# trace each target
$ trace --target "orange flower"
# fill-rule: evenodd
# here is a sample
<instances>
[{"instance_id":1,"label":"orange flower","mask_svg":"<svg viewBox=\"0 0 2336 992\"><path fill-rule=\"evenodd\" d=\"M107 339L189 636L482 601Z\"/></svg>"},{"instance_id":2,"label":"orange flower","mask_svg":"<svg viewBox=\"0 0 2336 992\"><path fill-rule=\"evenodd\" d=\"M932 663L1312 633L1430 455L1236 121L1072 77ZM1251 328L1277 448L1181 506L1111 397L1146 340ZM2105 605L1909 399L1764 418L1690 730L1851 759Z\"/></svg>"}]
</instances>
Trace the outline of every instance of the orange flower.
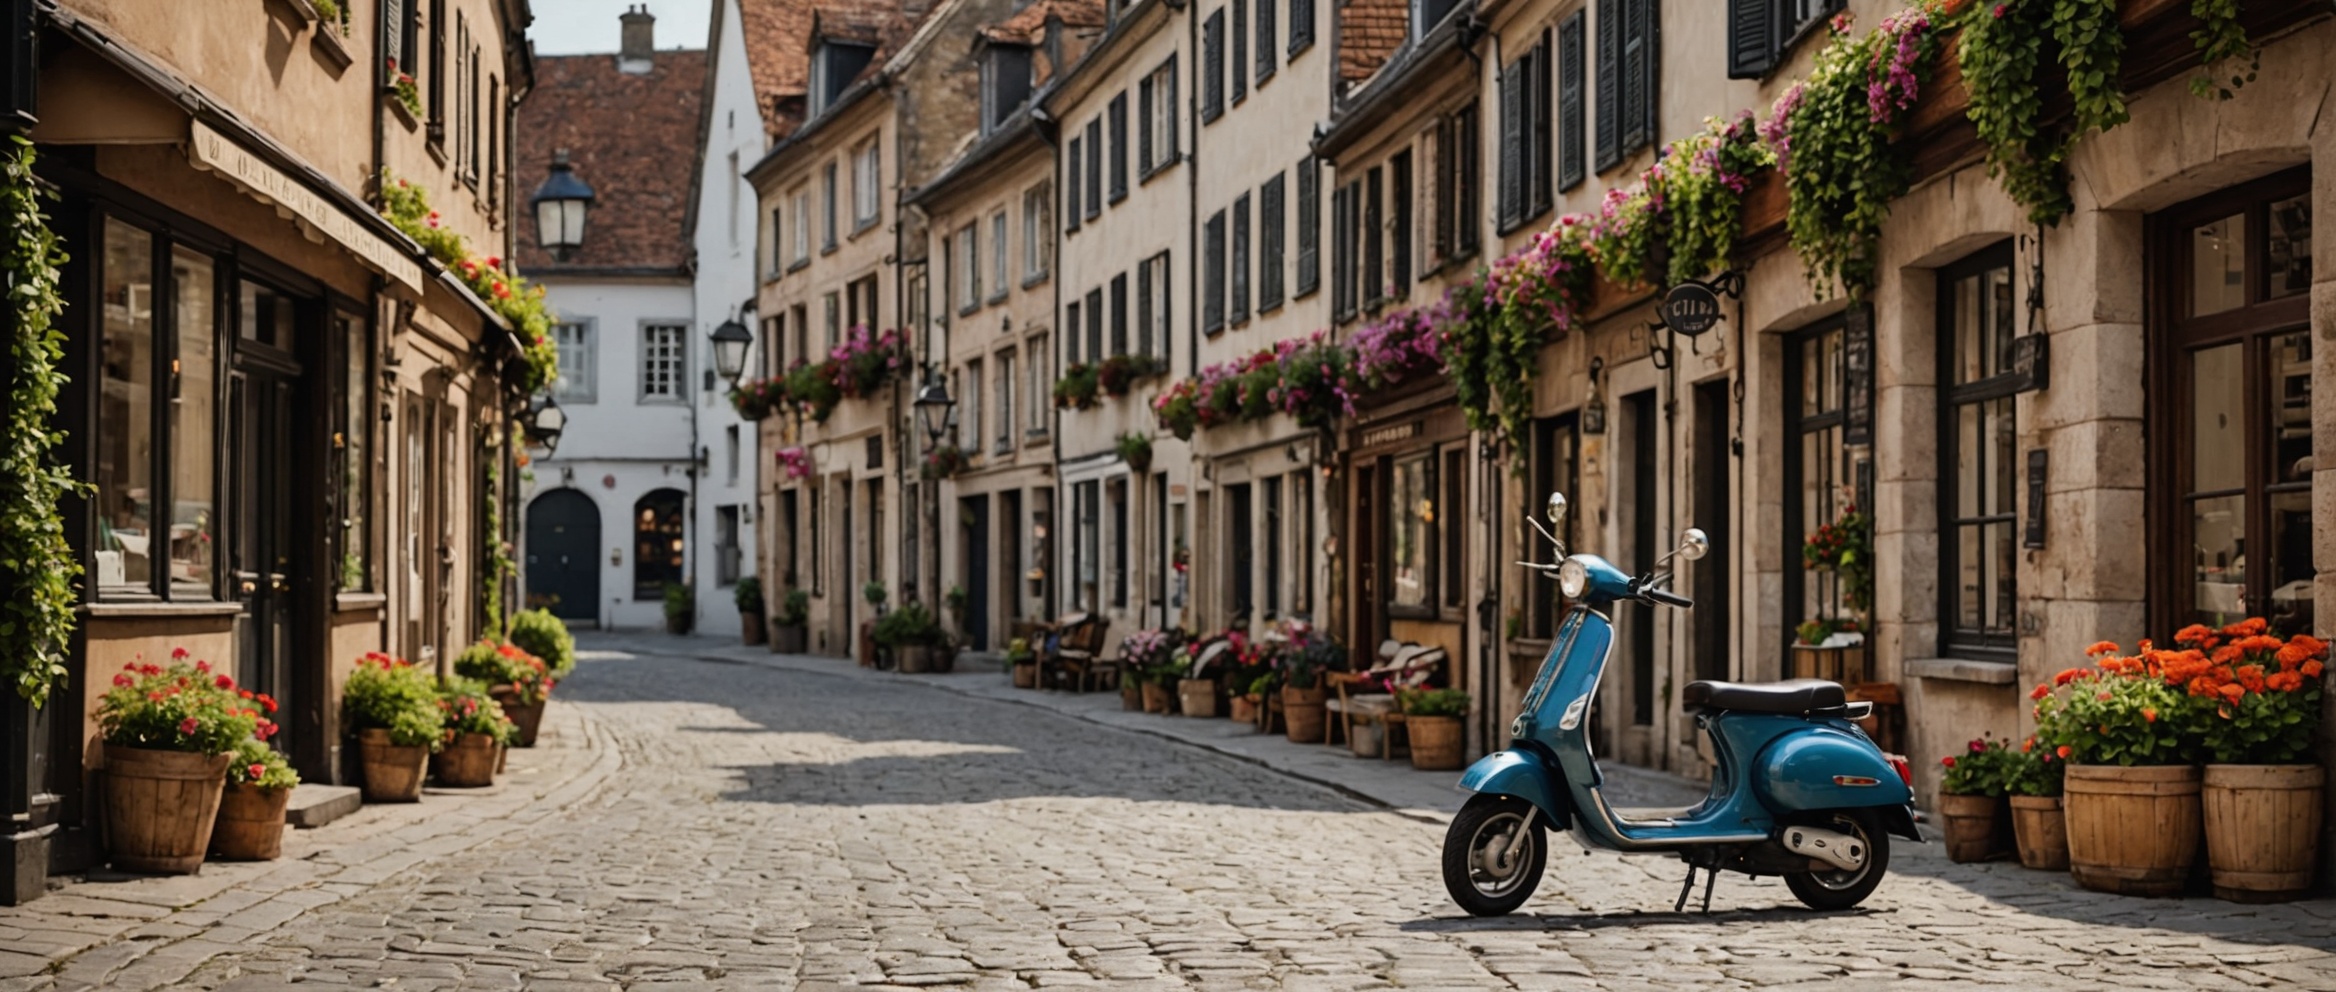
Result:
<instances>
[{"instance_id":1,"label":"orange flower","mask_svg":"<svg viewBox=\"0 0 2336 992\"><path fill-rule=\"evenodd\" d=\"M2031 700L2041 700L2051 693L2052 687L2044 684L2039 684L2031 691Z\"/></svg>"},{"instance_id":2,"label":"orange flower","mask_svg":"<svg viewBox=\"0 0 2336 992\"><path fill-rule=\"evenodd\" d=\"M2218 690L2223 697L2234 703L2242 698L2246 690L2236 684L2223 684Z\"/></svg>"},{"instance_id":3,"label":"orange flower","mask_svg":"<svg viewBox=\"0 0 2336 992\"><path fill-rule=\"evenodd\" d=\"M2158 717L2158 711L2154 708L2148 707L2144 707L2141 712L2147 722L2155 723Z\"/></svg>"},{"instance_id":4,"label":"orange flower","mask_svg":"<svg viewBox=\"0 0 2336 992\"><path fill-rule=\"evenodd\" d=\"M2193 645L2202 649L2211 649L2219 641L2214 631L2202 624L2195 623L2184 628L2175 635L2175 642Z\"/></svg>"},{"instance_id":5,"label":"orange flower","mask_svg":"<svg viewBox=\"0 0 2336 992\"><path fill-rule=\"evenodd\" d=\"M2300 673L2292 671L2284 671L2269 675L2265 680L2268 687L2274 690L2282 692L2295 692L2304 685L2304 678Z\"/></svg>"},{"instance_id":6,"label":"orange flower","mask_svg":"<svg viewBox=\"0 0 2336 992\"><path fill-rule=\"evenodd\" d=\"M2055 748L2055 753L2064 760L2072 756L2072 748L2068 745L2062 745Z\"/></svg>"},{"instance_id":7,"label":"orange flower","mask_svg":"<svg viewBox=\"0 0 2336 992\"><path fill-rule=\"evenodd\" d=\"M2022 753L2031 753L2036 742L2036 738L2032 735L2025 739L2021 747Z\"/></svg>"},{"instance_id":8,"label":"orange flower","mask_svg":"<svg viewBox=\"0 0 2336 992\"><path fill-rule=\"evenodd\" d=\"M2120 646L2113 642L2105 640L2095 643L2087 648L2085 653L2089 656L2098 657L2119 652Z\"/></svg>"},{"instance_id":9,"label":"orange flower","mask_svg":"<svg viewBox=\"0 0 2336 992\"><path fill-rule=\"evenodd\" d=\"M2264 689L2264 672L2260 665L2248 665L2236 669L2237 681L2249 692L2261 693Z\"/></svg>"},{"instance_id":10,"label":"orange flower","mask_svg":"<svg viewBox=\"0 0 2336 992\"><path fill-rule=\"evenodd\" d=\"M2315 659L2304 662L2298 669L2302 675L2312 678L2318 678L2324 669L2321 661Z\"/></svg>"},{"instance_id":11,"label":"orange flower","mask_svg":"<svg viewBox=\"0 0 2336 992\"><path fill-rule=\"evenodd\" d=\"M2054 686L2064 686L2076 679L2088 674L2086 670L2081 668L2070 668L2056 674L2053 681Z\"/></svg>"},{"instance_id":12,"label":"orange flower","mask_svg":"<svg viewBox=\"0 0 2336 992\"><path fill-rule=\"evenodd\" d=\"M2252 617L2226 626L2220 631L2224 636L2237 638L2242 637L2247 637L2263 633L2268 627L2267 621L2259 617Z\"/></svg>"}]
</instances>

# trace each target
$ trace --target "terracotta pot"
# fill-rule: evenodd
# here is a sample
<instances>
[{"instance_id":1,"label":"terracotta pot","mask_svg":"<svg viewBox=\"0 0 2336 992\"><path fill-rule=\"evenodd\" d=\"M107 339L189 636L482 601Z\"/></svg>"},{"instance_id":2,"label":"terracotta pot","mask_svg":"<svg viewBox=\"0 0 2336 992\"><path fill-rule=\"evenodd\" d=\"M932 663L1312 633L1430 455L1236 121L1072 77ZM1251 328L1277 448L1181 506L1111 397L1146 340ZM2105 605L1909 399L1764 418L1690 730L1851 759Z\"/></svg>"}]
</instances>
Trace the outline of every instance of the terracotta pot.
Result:
<instances>
[{"instance_id":1,"label":"terracotta pot","mask_svg":"<svg viewBox=\"0 0 2336 992\"><path fill-rule=\"evenodd\" d=\"M419 800L422 785L429 762L430 752L427 746L399 746L391 743L387 731L382 729L365 729L359 734L360 754L363 771L363 797L368 802L415 802Z\"/></svg>"},{"instance_id":2,"label":"terracotta pot","mask_svg":"<svg viewBox=\"0 0 2336 992\"><path fill-rule=\"evenodd\" d=\"M2061 798L2056 796L2013 796L2009 799L2019 858L2024 867L2042 870L2065 870L2070 866L2065 819Z\"/></svg>"},{"instance_id":3,"label":"terracotta pot","mask_svg":"<svg viewBox=\"0 0 2336 992\"><path fill-rule=\"evenodd\" d=\"M1407 716L1404 721L1410 744L1411 763L1417 770L1456 770L1463 766L1463 729L1461 717L1453 716Z\"/></svg>"},{"instance_id":4,"label":"terracotta pot","mask_svg":"<svg viewBox=\"0 0 2336 992\"><path fill-rule=\"evenodd\" d=\"M2214 891L2219 898L2241 902L2271 902L2300 898L2310 889L2323 809L2324 771L2317 765L2238 765L2208 764L2203 775L2203 824Z\"/></svg>"},{"instance_id":5,"label":"terracotta pot","mask_svg":"<svg viewBox=\"0 0 2336 992\"><path fill-rule=\"evenodd\" d=\"M223 860L274 860L279 857L290 788L263 788L242 784L227 784L223 792L212 840L212 850Z\"/></svg>"},{"instance_id":6,"label":"terracotta pot","mask_svg":"<svg viewBox=\"0 0 2336 992\"><path fill-rule=\"evenodd\" d=\"M763 614L751 612L741 613L741 630L742 644L748 646L764 644L766 637L766 629Z\"/></svg>"},{"instance_id":7,"label":"terracotta pot","mask_svg":"<svg viewBox=\"0 0 2336 992\"><path fill-rule=\"evenodd\" d=\"M807 641L807 628L802 625L781 625L773 627L767 644L772 653L791 654L804 654Z\"/></svg>"},{"instance_id":8,"label":"terracotta pot","mask_svg":"<svg viewBox=\"0 0 2336 992\"><path fill-rule=\"evenodd\" d=\"M456 788L478 788L492 785L500 746L492 737L485 734L463 733L433 758L433 764L441 785Z\"/></svg>"},{"instance_id":9,"label":"terracotta pot","mask_svg":"<svg viewBox=\"0 0 2336 992\"><path fill-rule=\"evenodd\" d=\"M923 674L930 671L929 648L923 645L904 645L897 646L892 649L898 672L905 674Z\"/></svg>"},{"instance_id":10,"label":"terracotta pot","mask_svg":"<svg viewBox=\"0 0 2336 992\"><path fill-rule=\"evenodd\" d=\"M1286 738L1293 743L1319 743L1324 739L1325 721L1325 690L1320 686L1304 689L1284 686L1282 693Z\"/></svg>"},{"instance_id":11,"label":"terracotta pot","mask_svg":"<svg viewBox=\"0 0 2336 992\"><path fill-rule=\"evenodd\" d=\"M1216 682L1210 679L1184 679L1179 681L1178 690L1183 715L1198 718L1213 718L1217 715L1216 700Z\"/></svg>"},{"instance_id":12,"label":"terracotta pot","mask_svg":"<svg viewBox=\"0 0 2336 992\"><path fill-rule=\"evenodd\" d=\"M1165 686L1148 682L1142 685L1141 690L1143 709L1146 713L1164 714L1170 711L1170 695Z\"/></svg>"},{"instance_id":13,"label":"terracotta pot","mask_svg":"<svg viewBox=\"0 0 2336 992\"><path fill-rule=\"evenodd\" d=\"M2195 861L2202 837L2201 797L2202 770L2195 766L2107 766L2072 764L2066 770L2063 801L2072 875L2080 885L2100 891L2149 896L2179 895Z\"/></svg>"},{"instance_id":14,"label":"terracotta pot","mask_svg":"<svg viewBox=\"0 0 2336 992\"><path fill-rule=\"evenodd\" d=\"M1257 711L1260 701L1258 697L1251 695L1234 696L1230 701L1229 714L1231 720L1238 722L1255 723L1257 716Z\"/></svg>"},{"instance_id":15,"label":"terracotta pot","mask_svg":"<svg viewBox=\"0 0 2336 992\"><path fill-rule=\"evenodd\" d=\"M1994 796L1942 794L1937 799L1944 827L1946 848L1950 860L1960 863L1978 862L1991 859L2003 851L1998 841L2003 823L2003 798Z\"/></svg>"},{"instance_id":16,"label":"terracotta pot","mask_svg":"<svg viewBox=\"0 0 2336 992\"><path fill-rule=\"evenodd\" d=\"M1037 670L1038 666L1034 663L1017 663L1012 665L1012 684L1014 688L1025 689L1035 689L1037 684Z\"/></svg>"},{"instance_id":17,"label":"terracotta pot","mask_svg":"<svg viewBox=\"0 0 2336 992\"><path fill-rule=\"evenodd\" d=\"M191 752L108 746L104 750L106 784L104 805L112 865L125 871L191 875L199 869L213 833L230 755L207 755Z\"/></svg>"},{"instance_id":18,"label":"terracotta pot","mask_svg":"<svg viewBox=\"0 0 2336 992\"><path fill-rule=\"evenodd\" d=\"M491 687L490 694L517 727L516 747L531 747L535 746L542 718L548 699L530 704L520 703L521 693L513 686L505 684Z\"/></svg>"}]
</instances>

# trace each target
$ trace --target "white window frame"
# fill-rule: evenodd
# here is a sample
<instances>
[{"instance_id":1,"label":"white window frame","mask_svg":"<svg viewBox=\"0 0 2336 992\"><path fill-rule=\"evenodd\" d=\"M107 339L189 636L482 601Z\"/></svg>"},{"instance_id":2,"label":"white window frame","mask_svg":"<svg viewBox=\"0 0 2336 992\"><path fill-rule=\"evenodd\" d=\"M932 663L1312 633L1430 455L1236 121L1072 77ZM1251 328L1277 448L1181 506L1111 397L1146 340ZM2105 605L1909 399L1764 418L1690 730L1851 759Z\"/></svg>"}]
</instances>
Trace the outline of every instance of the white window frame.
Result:
<instances>
[{"instance_id":1,"label":"white window frame","mask_svg":"<svg viewBox=\"0 0 2336 992\"><path fill-rule=\"evenodd\" d=\"M1023 283L1028 286L1048 276L1050 263L1051 228L1048 214L1051 204L1051 191L1048 184L1042 183L1025 191L1023 202Z\"/></svg>"},{"instance_id":2,"label":"white window frame","mask_svg":"<svg viewBox=\"0 0 2336 992\"><path fill-rule=\"evenodd\" d=\"M994 380L996 391L997 427L994 448L1000 454L1010 453L1015 443L1014 433L1017 423L1014 413L1015 351L1009 348L998 352L993 357Z\"/></svg>"},{"instance_id":3,"label":"white window frame","mask_svg":"<svg viewBox=\"0 0 2336 992\"><path fill-rule=\"evenodd\" d=\"M1179 156L1175 116L1177 109L1170 100L1174 89L1174 60L1169 60L1156 67L1149 75L1152 105L1145 116L1150 128L1149 158L1139 163L1138 174L1145 176L1177 160Z\"/></svg>"},{"instance_id":4,"label":"white window frame","mask_svg":"<svg viewBox=\"0 0 2336 992\"><path fill-rule=\"evenodd\" d=\"M811 195L807 187L794 193L792 253L790 267L808 264L811 256L812 237L811 210Z\"/></svg>"},{"instance_id":5,"label":"white window frame","mask_svg":"<svg viewBox=\"0 0 2336 992\"><path fill-rule=\"evenodd\" d=\"M1050 365L1051 353L1048 349L1048 338L1044 331L1028 336L1024 353L1026 357L1025 370L1028 380L1025 394L1029 399L1024 405L1028 421L1024 428L1025 438L1031 440L1044 438L1047 433L1046 404L1037 399L1046 395L1051 382Z\"/></svg>"},{"instance_id":6,"label":"white window frame","mask_svg":"<svg viewBox=\"0 0 2336 992\"><path fill-rule=\"evenodd\" d=\"M1007 295L1010 284L1009 279L1010 249L1007 211L1001 207L991 217L991 246L990 300L1002 301Z\"/></svg>"},{"instance_id":7,"label":"white window frame","mask_svg":"<svg viewBox=\"0 0 2336 992\"><path fill-rule=\"evenodd\" d=\"M1138 314L1148 314L1149 325L1137 327L1138 342L1134 342L1139 353L1164 358L1168 355L1169 331L1171 308L1168 304L1172 297L1172 278L1169 253L1164 250L1140 263L1152 271L1148 283L1152 295L1147 306L1138 306Z\"/></svg>"},{"instance_id":8,"label":"white window frame","mask_svg":"<svg viewBox=\"0 0 2336 992\"><path fill-rule=\"evenodd\" d=\"M984 425L984 411L983 398L985 379L985 365L981 359L968 360L961 376L959 395L963 396L959 438L961 448L969 455L981 453Z\"/></svg>"},{"instance_id":9,"label":"white window frame","mask_svg":"<svg viewBox=\"0 0 2336 992\"><path fill-rule=\"evenodd\" d=\"M689 365L688 321L643 319L639 325L639 378L637 390L638 400L643 403L681 403L687 401Z\"/></svg>"},{"instance_id":10,"label":"white window frame","mask_svg":"<svg viewBox=\"0 0 2336 992\"><path fill-rule=\"evenodd\" d=\"M854 234L878 223L881 212L881 173L880 142L872 136L859 148L853 152Z\"/></svg>"},{"instance_id":11,"label":"white window frame","mask_svg":"<svg viewBox=\"0 0 2336 992\"><path fill-rule=\"evenodd\" d=\"M597 397L597 344L596 319L592 317L579 317L553 325L553 338L558 349L559 373L553 384L553 394L562 404L594 404Z\"/></svg>"},{"instance_id":12,"label":"white window frame","mask_svg":"<svg viewBox=\"0 0 2336 992\"><path fill-rule=\"evenodd\" d=\"M978 234L979 222L975 221L964 225L955 233L955 273L957 278L956 307L959 313L970 313L982 305L981 274L978 263Z\"/></svg>"}]
</instances>

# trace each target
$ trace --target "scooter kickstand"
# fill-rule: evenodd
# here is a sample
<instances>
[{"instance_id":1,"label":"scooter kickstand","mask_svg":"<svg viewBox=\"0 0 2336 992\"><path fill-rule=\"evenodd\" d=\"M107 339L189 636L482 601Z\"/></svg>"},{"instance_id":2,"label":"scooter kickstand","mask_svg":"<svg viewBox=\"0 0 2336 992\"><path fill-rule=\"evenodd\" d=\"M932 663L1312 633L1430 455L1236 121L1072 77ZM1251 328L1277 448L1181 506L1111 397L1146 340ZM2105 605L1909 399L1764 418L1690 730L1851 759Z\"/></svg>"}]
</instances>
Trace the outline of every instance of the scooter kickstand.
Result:
<instances>
[{"instance_id":1,"label":"scooter kickstand","mask_svg":"<svg viewBox=\"0 0 2336 992\"><path fill-rule=\"evenodd\" d=\"M1706 880L1701 909L1704 915L1708 915L1710 911L1713 889L1716 882L1717 868L1706 869Z\"/></svg>"},{"instance_id":2,"label":"scooter kickstand","mask_svg":"<svg viewBox=\"0 0 2336 992\"><path fill-rule=\"evenodd\" d=\"M1696 878L1697 867L1690 864L1688 874L1674 906L1674 912L1679 913L1683 912L1685 902L1693 892Z\"/></svg>"}]
</instances>

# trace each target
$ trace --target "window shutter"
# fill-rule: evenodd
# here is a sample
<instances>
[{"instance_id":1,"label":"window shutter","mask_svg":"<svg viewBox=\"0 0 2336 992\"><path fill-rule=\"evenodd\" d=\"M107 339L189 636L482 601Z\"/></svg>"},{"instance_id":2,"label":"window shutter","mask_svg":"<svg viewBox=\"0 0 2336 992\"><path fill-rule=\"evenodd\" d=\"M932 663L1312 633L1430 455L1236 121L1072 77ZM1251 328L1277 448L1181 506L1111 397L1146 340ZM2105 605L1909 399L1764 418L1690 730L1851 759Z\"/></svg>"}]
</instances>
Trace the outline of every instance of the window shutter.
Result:
<instances>
[{"instance_id":1,"label":"window shutter","mask_svg":"<svg viewBox=\"0 0 2336 992\"><path fill-rule=\"evenodd\" d=\"M397 70L411 74L414 68L407 62L403 46L404 37L403 24L406 17L406 0L382 0L382 28L380 36L384 59ZM394 82L395 71L390 74Z\"/></svg>"},{"instance_id":2,"label":"window shutter","mask_svg":"<svg viewBox=\"0 0 2336 992\"><path fill-rule=\"evenodd\" d=\"M1439 263L1454 254L1451 232L1456 220L1453 214L1453 136L1456 123L1451 116L1437 118L1430 141L1429 169L1431 173L1430 197L1432 202L1427 213L1431 227L1428 249L1430 262Z\"/></svg>"},{"instance_id":3,"label":"window shutter","mask_svg":"<svg viewBox=\"0 0 2336 992\"><path fill-rule=\"evenodd\" d=\"M1203 279L1203 312L1204 330L1212 334L1222 330L1224 324L1225 250L1225 214L1221 210L1210 217L1204 226Z\"/></svg>"},{"instance_id":4,"label":"window shutter","mask_svg":"<svg viewBox=\"0 0 2336 992\"><path fill-rule=\"evenodd\" d=\"M1392 297L1401 298L1409 289L1412 270L1413 238L1413 155L1407 151L1396 154L1392 164L1391 204L1393 215L1393 229L1391 237L1392 261Z\"/></svg>"},{"instance_id":5,"label":"window shutter","mask_svg":"<svg viewBox=\"0 0 2336 992\"><path fill-rule=\"evenodd\" d=\"M1155 151L1153 139L1154 121L1154 82L1150 76L1140 81L1137 105L1137 128L1139 148L1138 160L1139 170L1147 173L1153 168Z\"/></svg>"},{"instance_id":6,"label":"window shutter","mask_svg":"<svg viewBox=\"0 0 2336 992\"><path fill-rule=\"evenodd\" d=\"M1162 331L1157 354L1164 361L1172 356L1173 301L1171 254L1164 250L1158 257L1159 284L1157 288L1158 324Z\"/></svg>"},{"instance_id":7,"label":"window shutter","mask_svg":"<svg viewBox=\"0 0 2336 992\"><path fill-rule=\"evenodd\" d=\"M1230 268L1231 318L1234 323L1245 322L1249 315L1250 301L1251 244L1252 225L1250 196L1246 193L1236 199L1232 209L1229 260Z\"/></svg>"},{"instance_id":8,"label":"window shutter","mask_svg":"<svg viewBox=\"0 0 2336 992\"><path fill-rule=\"evenodd\" d=\"M1123 272L1113 277L1110 286L1110 316L1111 354L1115 356L1128 354L1128 275Z\"/></svg>"},{"instance_id":9,"label":"window shutter","mask_svg":"<svg viewBox=\"0 0 2336 992\"><path fill-rule=\"evenodd\" d=\"M1619 116L1621 109L1619 88L1621 80L1620 57L1621 0L1598 0L1597 14L1596 97L1596 169L1602 172L1620 161L1621 155Z\"/></svg>"},{"instance_id":10,"label":"window shutter","mask_svg":"<svg viewBox=\"0 0 2336 992\"><path fill-rule=\"evenodd\" d=\"M1080 229L1082 213L1082 191L1081 187L1083 172L1082 147L1081 138L1073 137L1068 144L1065 174L1066 208L1064 212L1066 232L1075 232Z\"/></svg>"},{"instance_id":11,"label":"window shutter","mask_svg":"<svg viewBox=\"0 0 2336 992\"><path fill-rule=\"evenodd\" d=\"M1168 61L1167 90L1161 109L1167 119L1166 133L1167 147L1160 150L1162 163L1176 161L1180 156L1180 100L1179 65L1176 55L1171 54Z\"/></svg>"},{"instance_id":12,"label":"window shutter","mask_svg":"<svg viewBox=\"0 0 2336 992\"><path fill-rule=\"evenodd\" d=\"M1110 194L1113 202L1124 199L1128 191L1128 121L1127 94L1123 91L1112 98L1108 106L1110 138Z\"/></svg>"},{"instance_id":13,"label":"window shutter","mask_svg":"<svg viewBox=\"0 0 2336 992\"><path fill-rule=\"evenodd\" d=\"M1364 249L1361 279L1363 303L1374 306L1386 298L1386 228L1384 222L1384 170L1380 167L1373 167L1368 171L1360 203L1360 227Z\"/></svg>"},{"instance_id":14,"label":"window shutter","mask_svg":"<svg viewBox=\"0 0 2336 992\"><path fill-rule=\"evenodd\" d=\"M1316 18L1313 0L1289 0L1290 7L1288 32L1289 36L1288 51L1293 57L1313 43L1314 25Z\"/></svg>"},{"instance_id":15,"label":"window shutter","mask_svg":"<svg viewBox=\"0 0 2336 992\"><path fill-rule=\"evenodd\" d=\"M1472 102L1462 109L1455 120L1455 140L1456 211L1457 229L1455 235L1457 252L1464 255L1478 250L1481 234L1481 183L1476 179L1481 173L1481 140L1480 107Z\"/></svg>"},{"instance_id":16,"label":"window shutter","mask_svg":"<svg viewBox=\"0 0 2336 992\"><path fill-rule=\"evenodd\" d=\"M1156 290L1153 283L1153 265L1149 259L1138 265L1136 285L1136 326L1138 335L1137 348L1139 353L1147 355L1155 354L1151 338Z\"/></svg>"},{"instance_id":17,"label":"window shutter","mask_svg":"<svg viewBox=\"0 0 2336 992\"><path fill-rule=\"evenodd\" d=\"M1777 56L1775 12L1775 0L1728 0L1729 57L1728 76L1733 79L1758 78L1768 73L1775 65Z\"/></svg>"},{"instance_id":18,"label":"window shutter","mask_svg":"<svg viewBox=\"0 0 2336 992\"><path fill-rule=\"evenodd\" d=\"M1232 0L1230 79L1231 102L1237 104L1245 100L1248 92L1248 45L1249 41L1248 8L1247 0Z\"/></svg>"},{"instance_id":19,"label":"window shutter","mask_svg":"<svg viewBox=\"0 0 2336 992\"><path fill-rule=\"evenodd\" d=\"M1105 319L1103 290L1099 287L1089 291L1086 297L1086 305L1088 317L1087 332L1087 349L1090 362L1100 362L1105 356L1104 349Z\"/></svg>"},{"instance_id":20,"label":"window shutter","mask_svg":"<svg viewBox=\"0 0 2336 992\"><path fill-rule=\"evenodd\" d=\"M1074 301L1066 305L1063 341L1066 361L1070 364L1081 364L1079 327L1081 327L1081 303Z\"/></svg>"},{"instance_id":21,"label":"window shutter","mask_svg":"<svg viewBox=\"0 0 2336 992\"><path fill-rule=\"evenodd\" d=\"M1223 45L1224 12L1221 8L1209 16L1203 27L1203 80L1201 116L1204 122L1213 121L1223 113L1223 87L1224 73L1222 43Z\"/></svg>"},{"instance_id":22,"label":"window shutter","mask_svg":"<svg viewBox=\"0 0 2336 992\"><path fill-rule=\"evenodd\" d=\"M1552 129L1552 44L1550 34L1545 28L1541 41L1532 52L1532 72L1526 84L1529 88L1530 162L1528 196L1528 216L1537 216L1551 207L1552 189L1552 159L1554 148Z\"/></svg>"},{"instance_id":23,"label":"window shutter","mask_svg":"<svg viewBox=\"0 0 2336 992\"><path fill-rule=\"evenodd\" d=\"M1259 84L1272 77L1277 71L1279 58L1276 49L1277 30L1276 17L1276 4L1281 0L1257 0L1255 12L1255 74Z\"/></svg>"},{"instance_id":24,"label":"window shutter","mask_svg":"<svg viewBox=\"0 0 2336 992\"><path fill-rule=\"evenodd\" d=\"M1100 215L1103 193L1105 152L1103 130L1103 120L1100 116L1088 122L1085 131L1087 160L1085 212L1090 219Z\"/></svg>"},{"instance_id":25,"label":"window shutter","mask_svg":"<svg viewBox=\"0 0 2336 992\"><path fill-rule=\"evenodd\" d=\"M1506 68L1501 74L1499 84L1501 123L1498 200L1499 227L1505 230L1521 221L1523 213L1522 180L1524 128L1521 110L1525 63L1521 59Z\"/></svg>"},{"instance_id":26,"label":"window shutter","mask_svg":"<svg viewBox=\"0 0 2336 992\"><path fill-rule=\"evenodd\" d=\"M1583 182L1586 176L1584 113L1584 48L1585 12L1577 9L1560 27L1558 38L1558 134L1559 159L1558 178L1559 189L1569 191Z\"/></svg>"},{"instance_id":27,"label":"window shutter","mask_svg":"<svg viewBox=\"0 0 2336 992\"><path fill-rule=\"evenodd\" d=\"M1319 247L1320 233L1319 174L1317 161L1309 157L1300 160L1296 169L1298 180L1298 230L1297 295L1302 296L1319 289Z\"/></svg>"},{"instance_id":28,"label":"window shutter","mask_svg":"<svg viewBox=\"0 0 2336 992\"><path fill-rule=\"evenodd\" d=\"M1284 175L1277 173L1260 189L1258 303L1261 311L1280 305L1284 298L1284 270L1287 225L1285 183Z\"/></svg>"},{"instance_id":29,"label":"window shutter","mask_svg":"<svg viewBox=\"0 0 2336 992\"><path fill-rule=\"evenodd\" d=\"M1652 142L1652 104L1654 45L1653 0L1621 0L1624 9L1623 38L1623 79L1619 96L1623 104L1621 116L1621 149L1626 155L1645 147Z\"/></svg>"}]
</instances>

